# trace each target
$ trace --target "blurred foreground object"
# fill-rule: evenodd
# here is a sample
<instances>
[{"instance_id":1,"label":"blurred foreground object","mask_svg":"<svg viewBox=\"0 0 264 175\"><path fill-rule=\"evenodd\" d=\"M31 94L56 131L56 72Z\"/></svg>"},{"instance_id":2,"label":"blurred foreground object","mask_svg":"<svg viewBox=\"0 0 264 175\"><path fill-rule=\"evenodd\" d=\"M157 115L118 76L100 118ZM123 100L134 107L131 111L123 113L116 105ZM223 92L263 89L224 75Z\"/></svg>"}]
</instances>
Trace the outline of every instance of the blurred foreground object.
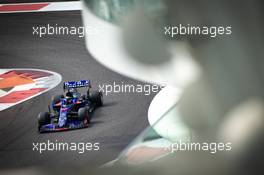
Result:
<instances>
[{"instance_id":1,"label":"blurred foreground object","mask_svg":"<svg viewBox=\"0 0 264 175\"><path fill-rule=\"evenodd\" d=\"M157 174L253 174L263 172L264 118L264 104L263 95L264 69L263 48L264 44L263 21L264 6L262 0L245 1L236 2L227 0L217 1L172 0L97 0L83 0L83 19L85 25L97 29L98 33L91 35L86 35L86 42L87 48L98 61L107 67L122 74L139 80L169 85L173 90L165 96L166 87L153 100L149 110L149 119L151 127L146 129L120 156L115 164L121 163L126 165L146 163L146 169L158 166ZM187 26L221 26L230 27L231 35L220 35L215 38L198 35L182 35L178 37L169 37L164 35L164 27L169 26L177 26L181 24ZM187 142L210 143L229 142L233 145L231 151L219 152L215 154L201 151L179 151L172 154L168 151L167 147L176 142ZM176 94L174 100L170 98L172 94ZM155 108L150 108L154 104Z\"/></svg>"}]
</instances>

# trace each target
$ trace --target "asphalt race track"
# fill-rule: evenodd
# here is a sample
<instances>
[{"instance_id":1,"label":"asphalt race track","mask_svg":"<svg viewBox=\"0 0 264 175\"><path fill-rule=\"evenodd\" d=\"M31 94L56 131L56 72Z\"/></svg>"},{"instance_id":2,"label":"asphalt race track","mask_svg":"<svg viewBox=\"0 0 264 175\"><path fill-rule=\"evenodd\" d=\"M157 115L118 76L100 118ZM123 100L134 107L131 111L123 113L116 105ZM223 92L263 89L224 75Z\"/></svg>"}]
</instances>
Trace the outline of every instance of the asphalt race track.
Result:
<instances>
[{"instance_id":1,"label":"asphalt race track","mask_svg":"<svg viewBox=\"0 0 264 175\"><path fill-rule=\"evenodd\" d=\"M58 94L62 94L62 83L52 90L37 97L1 112L0 113L0 169L25 167L32 166L56 167L61 166L94 166L99 165L115 158L121 150L147 126L147 113L148 107L154 95L146 96L142 94L125 93L113 94L104 97L105 106L97 110L94 115L92 122L89 128L64 132L44 134L37 133L37 116L40 111L47 111L47 106L50 102L52 96ZM32 27L41 25L54 24L70 26L82 26L81 15L79 11L73 12L57 12L25 13L0 14L0 68L32 68L43 69L53 71L62 75L63 81L85 79L90 79L94 87L98 87L99 83L123 82L134 84L139 82L124 77L105 68L95 61L87 51L84 43L84 39L77 36L48 36L40 38L32 34ZM72 142L100 142L100 151L93 151L82 154L72 151L45 152L41 154L33 150L32 142L47 142L47 140L71 143Z\"/></svg>"}]
</instances>

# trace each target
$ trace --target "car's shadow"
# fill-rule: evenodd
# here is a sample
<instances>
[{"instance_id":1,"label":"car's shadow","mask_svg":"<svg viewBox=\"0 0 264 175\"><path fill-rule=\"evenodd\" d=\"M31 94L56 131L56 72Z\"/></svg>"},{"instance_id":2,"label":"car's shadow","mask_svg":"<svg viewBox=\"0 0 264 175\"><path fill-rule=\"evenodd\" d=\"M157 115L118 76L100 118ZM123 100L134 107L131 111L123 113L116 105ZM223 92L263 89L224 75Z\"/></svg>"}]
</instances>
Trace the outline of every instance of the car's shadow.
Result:
<instances>
[{"instance_id":1,"label":"car's shadow","mask_svg":"<svg viewBox=\"0 0 264 175\"><path fill-rule=\"evenodd\" d=\"M109 107L114 106L118 104L118 102L114 101L110 102L108 102L104 103L102 107Z\"/></svg>"},{"instance_id":2,"label":"car's shadow","mask_svg":"<svg viewBox=\"0 0 264 175\"><path fill-rule=\"evenodd\" d=\"M89 129L89 127L93 127L93 125L95 125L100 124L105 122L101 121L96 120L98 121L93 121L91 120L88 126Z\"/></svg>"}]
</instances>

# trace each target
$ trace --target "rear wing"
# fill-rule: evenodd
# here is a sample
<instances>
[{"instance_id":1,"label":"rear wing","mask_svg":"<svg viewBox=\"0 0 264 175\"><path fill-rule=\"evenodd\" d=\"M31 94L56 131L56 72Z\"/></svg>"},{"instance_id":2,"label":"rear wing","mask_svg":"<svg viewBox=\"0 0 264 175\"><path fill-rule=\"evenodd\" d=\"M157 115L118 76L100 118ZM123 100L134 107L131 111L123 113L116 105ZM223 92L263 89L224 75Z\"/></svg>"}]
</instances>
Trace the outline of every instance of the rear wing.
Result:
<instances>
[{"instance_id":1,"label":"rear wing","mask_svg":"<svg viewBox=\"0 0 264 175\"><path fill-rule=\"evenodd\" d=\"M66 89L75 88L90 87L91 87L91 85L90 80L82 80L78 81L73 81L65 82L63 83L63 87L64 91Z\"/></svg>"}]
</instances>

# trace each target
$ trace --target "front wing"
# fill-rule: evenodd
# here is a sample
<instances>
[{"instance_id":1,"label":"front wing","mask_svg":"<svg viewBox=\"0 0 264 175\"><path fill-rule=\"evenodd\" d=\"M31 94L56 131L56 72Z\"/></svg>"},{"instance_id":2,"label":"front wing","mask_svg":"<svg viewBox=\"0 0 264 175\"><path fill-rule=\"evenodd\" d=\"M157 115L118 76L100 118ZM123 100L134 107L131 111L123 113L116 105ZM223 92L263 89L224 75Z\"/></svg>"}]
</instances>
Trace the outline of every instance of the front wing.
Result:
<instances>
[{"instance_id":1,"label":"front wing","mask_svg":"<svg viewBox=\"0 0 264 175\"><path fill-rule=\"evenodd\" d=\"M39 132L41 133L48 132L54 132L70 130L84 128L88 127L88 122L86 118L84 121L74 121L68 122L66 126L62 127L59 127L58 124L50 124L44 125L39 128Z\"/></svg>"}]
</instances>

